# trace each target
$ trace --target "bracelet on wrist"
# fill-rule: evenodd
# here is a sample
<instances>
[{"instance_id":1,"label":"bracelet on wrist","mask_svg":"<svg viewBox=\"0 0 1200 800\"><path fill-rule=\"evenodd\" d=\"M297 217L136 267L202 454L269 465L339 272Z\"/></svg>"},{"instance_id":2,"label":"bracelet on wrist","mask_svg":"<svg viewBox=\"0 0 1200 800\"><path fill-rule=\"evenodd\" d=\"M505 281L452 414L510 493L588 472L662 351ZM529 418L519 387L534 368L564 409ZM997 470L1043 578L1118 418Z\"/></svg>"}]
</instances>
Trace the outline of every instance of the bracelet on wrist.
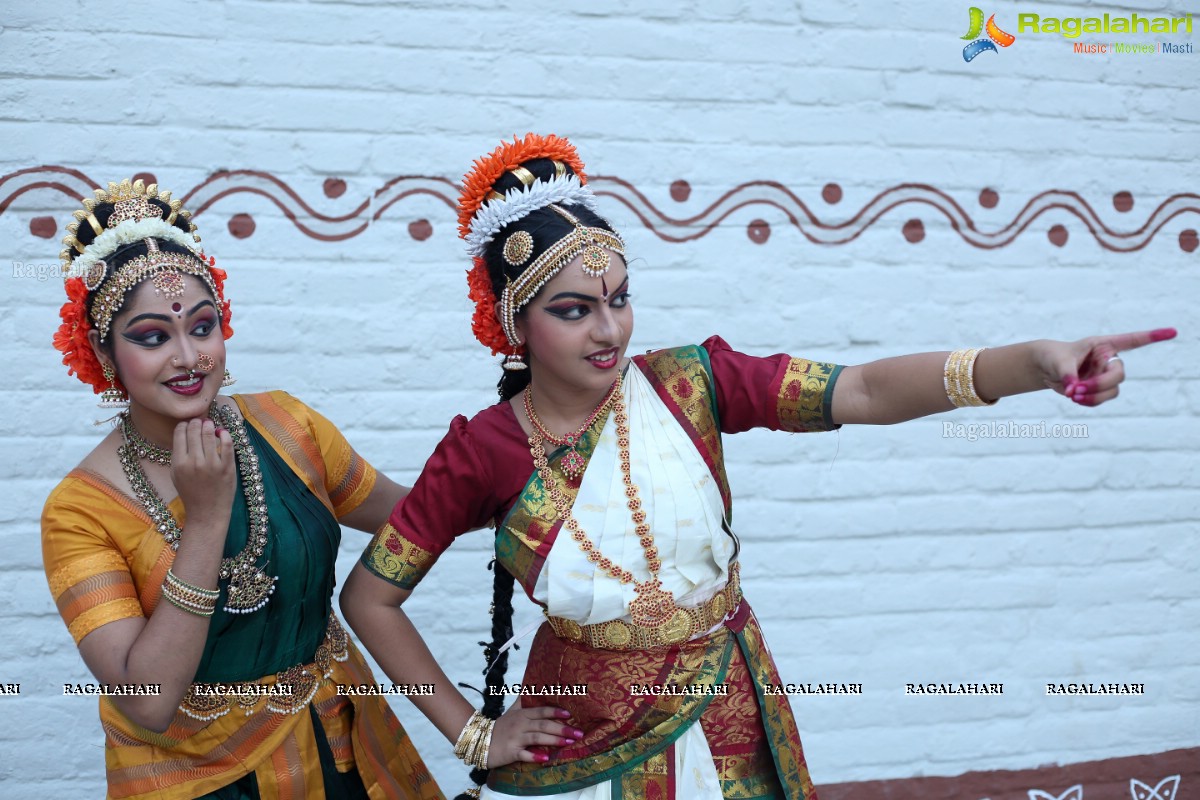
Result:
<instances>
[{"instance_id":1,"label":"bracelet on wrist","mask_svg":"<svg viewBox=\"0 0 1200 800\"><path fill-rule=\"evenodd\" d=\"M944 386L947 396L951 403L957 407L988 406L996 404L997 400L985 401L977 394L974 378L974 367L977 357L985 348L959 349L950 353L944 365Z\"/></svg>"}]
</instances>

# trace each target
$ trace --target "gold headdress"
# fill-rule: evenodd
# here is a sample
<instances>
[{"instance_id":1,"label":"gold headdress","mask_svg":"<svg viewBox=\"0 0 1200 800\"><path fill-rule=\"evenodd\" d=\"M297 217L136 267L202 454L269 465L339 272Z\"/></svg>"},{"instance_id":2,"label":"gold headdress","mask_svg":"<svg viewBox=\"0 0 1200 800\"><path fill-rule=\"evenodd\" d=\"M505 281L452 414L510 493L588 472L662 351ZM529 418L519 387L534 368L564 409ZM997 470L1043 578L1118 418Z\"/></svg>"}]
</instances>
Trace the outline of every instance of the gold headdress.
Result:
<instances>
[{"instance_id":1,"label":"gold headdress","mask_svg":"<svg viewBox=\"0 0 1200 800\"><path fill-rule=\"evenodd\" d=\"M475 263L468 276L470 295L476 306L472 327L479 341L495 352L506 352L506 368L521 368L520 355L522 348L515 329L514 315L571 260L582 254L584 271L590 276L602 276L610 264L609 250L625 256L624 245L619 236L603 228L586 226L562 205L581 205L596 213L595 196L587 186L582 163L569 141L552 135L544 137L529 133L522 139L507 143L477 162L465 178L459 204L459 230ZM501 321L497 325L493 308L496 301L482 254L502 228L541 208L550 208L573 224L573 230L552 244L500 293ZM520 266L530 258L535 247L531 236L522 230L507 236L501 254L511 266ZM539 179L522 164L542 157L553 161L555 172L549 179ZM521 185L502 194L492 188L505 173L513 174Z\"/></svg>"},{"instance_id":2,"label":"gold headdress","mask_svg":"<svg viewBox=\"0 0 1200 800\"><path fill-rule=\"evenodd\" d=\"M201 241L194 224L190 221L191 213L183 208L181 200L172 200L170 191L159 193L157 183L146 186L142 180L132 181L127 179L118 184L110 182L107 189L94 189L94 198L84 198L82 209L73 212L74 221L66 226L68 233L61 242L66 246L60 253L64 273L71 271L71 265L90 248L97 244L107 230L111 230L128 220L158 219L181 234L174 224L178 217L188 223L188 229L195 244ZM84 221L88 222L97 238L85 248L77 238L78 227ZM102 203L111 203L115 207L104 228L94 215L94 209ZM168 205L170 210L166 220L162 219L160 209L150 203L150 199L157 199ZM113 251L96 255L99 260Z\"/></svg>"},{"instance_id":3,"label":"gold headdress","mask_svg":"<svg viewBox=\"0 0 1200 800\"><path fill-rule=\"evenodd\" d=\"M195 226L179 200L172 200L169 192L159 192L156 184L125 180L94 191L94 197L83 200L83 208L74 212L60 255L68 301L60 311L62 323L54 338L54 346L63 353L63 363L85 383L90 384L98 394L108 383L88 341L88 332L95 327L102 341L107 338L113 316L121 309L126 293L148 277L154 281L155 291L171 296L182 288L182 275L192 275L202 280L215 298L224 339L232 335L229 304L223 297L224 271L214 267L215 260L203 253ZM110 271L106 259L123 247L145 240L148 252ZM80 224L88 224L96 237L86 245L77 238ZM103 203L114 207L103 227L94 210ZM172 242L187 252L163 252L153 240ZM177 220L186 223L187 232L176 226ZM165 210L151 200L166 204Z\"/></svg>"},{"instance_id":4,"label":"gold headdress","mask_svg":"<svg viewBox=\"0 0 1200 800\"><path fill-rule=\"evenodd\" d=\"M611 264L611 258L605 248L624 256L624 243L615 233L602 228L585 226L577 217L554 203L546 206L574 225L573 230L550 246L513 281L506 286L500 298L503 329L510 345L519 344L519 339L515 326L515 314L536 295L538 291L566 265L578 256L582 256L582 270L590 277L599 277L607 272ZM510 240L520 236L523 230L510 235ZM509 249L506 241L505 254Z\"/></svg>"}]
</instances>

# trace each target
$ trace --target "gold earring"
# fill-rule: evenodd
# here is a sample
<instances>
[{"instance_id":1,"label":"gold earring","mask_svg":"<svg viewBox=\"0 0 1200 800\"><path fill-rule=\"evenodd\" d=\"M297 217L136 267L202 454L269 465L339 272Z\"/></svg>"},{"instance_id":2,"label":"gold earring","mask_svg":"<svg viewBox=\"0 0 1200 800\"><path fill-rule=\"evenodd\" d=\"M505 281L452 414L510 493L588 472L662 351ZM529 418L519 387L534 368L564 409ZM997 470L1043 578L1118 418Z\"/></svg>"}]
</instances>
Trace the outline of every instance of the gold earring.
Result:
<instances>
[{"instance_id":1,"label":"gold earring","mask_svg":"<svg viewBox=\"0 0 1200 800\"><path fill-rule=\"evenodd\" d=\"M102 392L98 407L108 409L123 409L128 407L129 399L126 393L115 385L116 377L113 368L108 364L103 364L103 376L109 383L109 387Z\"/></svg>"},{"instance_id":2,"label":"gold earring","mask_svg":"<svg viewBox=\"0 0 1200 800\"><path fill-rule=\"evenodd\" d=\"M524 355L519 348L520 344L514 347L513 351L506 355L502 363L502 368L507 371L515 372L527 369L528 367L524 360Z\"/></svg>"},{"instance_id":3,"label":"gold earring","mask_svg":"<svg viewBox=\"0 0 1200 800\"><path fill-rule=\"evenodd\" d=\"M228 369L225 369L223 379L221 385L223 387L227 387L231 386L237 382L236 378L232 377Z\"/></svg>"}]
</instances>

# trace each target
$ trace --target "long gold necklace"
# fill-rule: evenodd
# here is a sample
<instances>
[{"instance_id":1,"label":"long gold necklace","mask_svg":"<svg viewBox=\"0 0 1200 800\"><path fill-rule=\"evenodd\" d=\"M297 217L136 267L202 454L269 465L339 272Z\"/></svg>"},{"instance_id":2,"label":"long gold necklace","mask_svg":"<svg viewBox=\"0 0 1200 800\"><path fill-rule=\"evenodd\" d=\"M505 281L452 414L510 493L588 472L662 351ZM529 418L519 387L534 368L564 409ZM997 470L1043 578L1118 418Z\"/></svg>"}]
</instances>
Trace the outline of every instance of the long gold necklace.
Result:
<instances>
[{"instance_id":1,"label":"long gold necklace","mask_svg":"<svg viewBox=\"0 0 1200 800\"><path fill-rule=\"evenodd\" d=\"M229 581L225 610L237 614L249 614L265 606L274 590L277 578L264 572L267 564L257 564L265 549L269 532L269 524L261 470L242 420L238 419L229 408L213 403L209 410L209 418L229 432L239 470L249 518L248 544L236 556L222 559L218 577ZM124 443L118 449L118 458L134 493L143 505L158 531L174 550L178 549L183 531L141 468L139 460L144 459L160 464L170 464L172 451L152 445L137 431L127 411L120 417Z\"/></svg>"},{"instance_id":2,"label":"long gold necklace","mask_svg":"<svg viewBox=\"0 0 1200 800\"><path fill-rule=\"evenodd\" d=\"M621 468L627 503L650 574L649 580L638 583L632 573L602 554L579 525L549 465L545 445L546 438L537 424L529 442L534 464L559 517L589 561L622 584L633 583L636 597L629 605L631 619L637 625L653 628L666 624L679 608L670 592L663 588L659 573L662 563L640 499L639 489L632 479L630 464L628 415L621 394L621 380L619 376L610 395L617 432Z\"/></svg>"}]
</instances>

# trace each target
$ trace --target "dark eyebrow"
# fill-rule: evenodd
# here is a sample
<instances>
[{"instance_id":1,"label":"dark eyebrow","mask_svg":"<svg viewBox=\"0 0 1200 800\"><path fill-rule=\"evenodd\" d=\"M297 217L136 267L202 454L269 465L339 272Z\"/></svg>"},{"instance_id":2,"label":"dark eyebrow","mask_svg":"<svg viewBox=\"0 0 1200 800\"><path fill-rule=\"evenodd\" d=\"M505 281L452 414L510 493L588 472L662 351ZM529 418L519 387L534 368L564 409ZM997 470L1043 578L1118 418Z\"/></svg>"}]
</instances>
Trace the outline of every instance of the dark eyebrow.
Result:
<instances>
[{"instance_id":1,"label":"dark eyebrow","mask_svg":"<svg viewBox=\"0 0 1200 800\"><path fill-rule=\"evenodd\" d=\"M570 292L562 292L552 297L547 301L552 303L562 299L576 299L588 302L597 302L598 298L586 294Z\"/></svg>"},{"instance_id":2,"label":"dark eyebrow","mask_svg":"<svg viewBox=\"0 0 1200 800\"><path fill-rule=\"evenodd\" d=\"M170 318L166 315L150 313L146 313L133 318L126 323L125 329L143 320L156 320L170 323ZM207 305L215 309L215 305L211 299L204 299L198 303L186 313L189 317L193 315L203 307Z\"/></svg>"},{"instance_id":3,"label":"dark eyebrow","mask_svg":"<svg viewBox=\"0 0 1200 800\"><path fill-rule=\"evenodd\" d=\"M547 302L552 303L562 299L575 299L587 302L599 302L599 298L581 293L569 292L562 292L550 298ZM621 292L626 288L629 282L628 274L615 291L610 293L610 297Z\"/></svg>"}]
</instances>

